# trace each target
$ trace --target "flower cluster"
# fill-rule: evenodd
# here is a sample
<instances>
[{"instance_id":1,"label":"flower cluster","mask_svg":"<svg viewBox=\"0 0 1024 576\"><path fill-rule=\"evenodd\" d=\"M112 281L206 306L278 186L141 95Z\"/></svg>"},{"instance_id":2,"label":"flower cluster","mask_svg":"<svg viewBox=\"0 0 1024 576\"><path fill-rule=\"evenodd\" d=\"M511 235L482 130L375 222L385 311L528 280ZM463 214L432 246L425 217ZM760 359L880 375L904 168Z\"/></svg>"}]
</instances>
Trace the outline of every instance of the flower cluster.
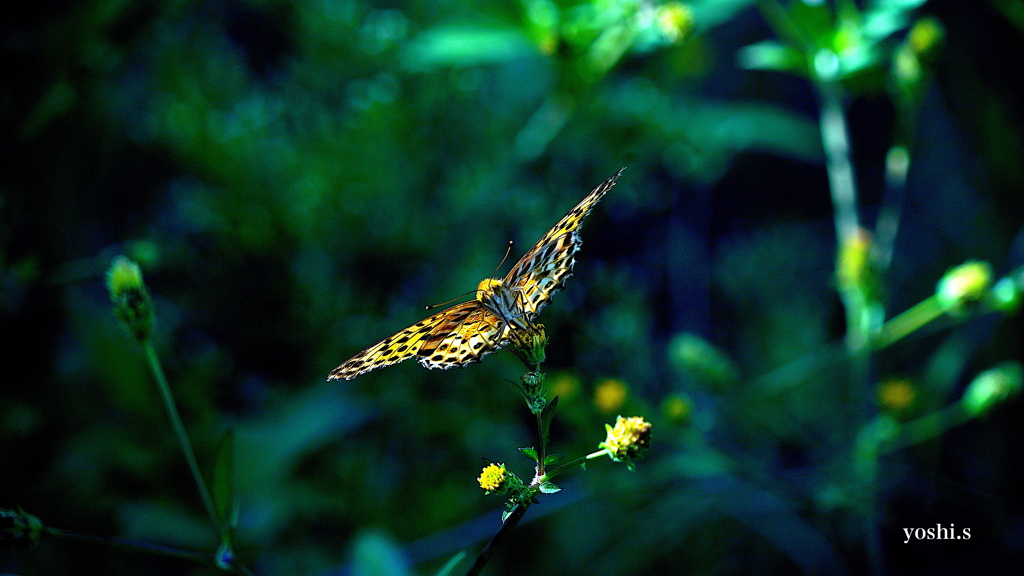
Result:
<instances>
[{"instance_id":1,"label":"flower cluster","mask_svg":"<svg viewBox=\"0 0 1024 576\"><path fill-rule=\"evenodd\" d=\"M521 479L507 470L504 464L496 464L492 462L485 466L480 476L477 480L481 488L488 494L494 493L501 494L511 491L515 494L523 488L523 483Z\"/></svg>"},{"instance_id":2,"label":"flower cluster","mask_svg":"<svg viewBox=\"0 0 1024 576\"><path fill-rule=\"evenodd\" d=\"M627 418L619 416L614 427L606 423L607 436L604 442L600 443L599 447L607 451L608 455L616 462L628 461L640 457L649 448L651 440L651 424L642 417L631 417Z\"/></svg>"},{"instance_id":3,"label":"flower cluster","mask_svg":"<svg viewBox=\"0 0 1024 576\"><path fill-rule=\"evenodd\" d=\"M544 362L546 358L545 349L548 341L543 324L531 324L525 329L511 331L510 350L524 363L531 372L535 372L539 369L539 365Z\"/></svg>"}]
</instances>

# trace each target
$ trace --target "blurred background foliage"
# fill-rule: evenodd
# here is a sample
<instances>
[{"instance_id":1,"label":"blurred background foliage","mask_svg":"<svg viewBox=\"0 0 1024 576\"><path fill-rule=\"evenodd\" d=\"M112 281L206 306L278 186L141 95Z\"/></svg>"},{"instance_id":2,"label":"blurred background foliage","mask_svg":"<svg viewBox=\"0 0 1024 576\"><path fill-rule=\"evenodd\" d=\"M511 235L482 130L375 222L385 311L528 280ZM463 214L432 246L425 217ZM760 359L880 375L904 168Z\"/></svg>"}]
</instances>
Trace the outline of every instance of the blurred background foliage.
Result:
<instances>
[{"instance_id":1,"label":"blurred background foliage","mask_svg":"<svg viewBox=\"0 0 1024 576\"><path fill-rule=\"evenodd\" d=\"M484 456L529 476L529 463L515 448L535 443L530 417L510 384L523 369L507 352L462 370L427 371L409 362L341 383L324 383L327 372L360 349L423 317L423 306L461 295L494 270L511 238L515 258L597 183L625 164L627 171L585 225L576 275L540 317L548 328L548 385L560 396L551 449L574 456L594 450L615 415L643 415L654 422L655 446L635 473L596 462L534 507L486 574L709 574L995 573L1024 561L1020 400L879 459L873 483L858 477L859 439L880 414L896 426L955 402L978 373L1005 360L1021 360L1021 315L980 314L941 322L868 357L867 372L846 362L844 304L837 293L835 229L819 121L819 91L807 72L827 68L845 92L860 215L868 225L891 215L892 145L911 150L887 272L878 276L877 301L889 318L931 295L944 271L969 259L987 260L1001 277L1024 261L1024 146L1020 83L1024 5L1020 0L831 2L525 0L500 2L319 0L87 0L28 3L4 18L2 113L5 165L0 192L0 316L6 340L0 423L0 508L24 508L52 527L213 552L216 542L142 356L112 316L102 272L122 252L141 264L157 310L156 344L202 467L209 473L223 430L235 429L239 556L259 574L430 574L461 549L473 555L499 527L501 501L475 486ZM0 570L20 574L211 574L211 566L52 538L31 550L0 550ZM972 528L970 541L904 541L903 528L941 525Z\"/></svg>"}]
</instances>

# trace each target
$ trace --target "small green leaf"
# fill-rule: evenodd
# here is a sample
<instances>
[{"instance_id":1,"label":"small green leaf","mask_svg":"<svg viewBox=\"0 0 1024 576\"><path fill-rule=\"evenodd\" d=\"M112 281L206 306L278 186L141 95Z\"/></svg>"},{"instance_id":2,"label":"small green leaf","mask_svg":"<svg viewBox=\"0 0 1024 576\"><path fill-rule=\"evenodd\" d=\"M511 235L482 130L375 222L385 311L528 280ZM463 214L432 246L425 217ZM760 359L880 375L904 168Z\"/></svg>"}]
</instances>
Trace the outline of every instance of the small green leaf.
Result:
<instances>
[{"instance_id":1,"label":"small green leaf","mask_svg":"<svg viewBox=\"0 0 1024 576\"><path fill-rule=\"evenodd\" d=\"M542 421L544 425L545 429L548 429L558 403L558 396L555 396L545 407L541 415Z\"/></svg>"},{"instance_id":2,"label":"small green leaf","mask_svg":"<svg viewBox=\"0 0 1024 576\"><path fill-rule=\"evenodd\" d=\"M543 464L548 465L556 463L562 460L566 456L561 454L551 454L546 457Z\"/></svg>"},{"instance_id":3,"label":"small green leaf","mask_svg":"<svg viewBox=\"0 0 1024 576\"><path fill-rule=\"evenodd\" d=\"M211 495L222 534L233 532L237 522L237 506L234 493L234 438L233 429L228 428L223 435L219 443L212 480ZM227 538L231 536L221 536Z\"/></svg>"},{"instance_id":4,"label":"small green leaf","mask_svg":"<svg viewBox=\"0 0 1024 576\"><path fill-rule=\"evenodd\" d=\"M562 489L550 482L545 482L540 485L539 489L541 493L548 494L552 494L557 492Z\"/></svg>"},{"instance_id":5,"label":"small green leaf","mask_svg":"<svg viewBox=\"0 0 1024 576\"><path fill-rule=\"evenodd\" d=\"M519 506L519 504L513 504L510 502L506 509L502 514L501 518L501 522L504 524L511 515Z\"/></svg>"},{"instance_id":6,"label":"small green leaf","mask_svg":"<svg viewBox=\"0 0 1024 576\"><path fill-rule=\"evenodd\" d=\"M538 452L533 448L518 448L522 453L536 462L539 458Z\"/></svg>"}]
</instances>

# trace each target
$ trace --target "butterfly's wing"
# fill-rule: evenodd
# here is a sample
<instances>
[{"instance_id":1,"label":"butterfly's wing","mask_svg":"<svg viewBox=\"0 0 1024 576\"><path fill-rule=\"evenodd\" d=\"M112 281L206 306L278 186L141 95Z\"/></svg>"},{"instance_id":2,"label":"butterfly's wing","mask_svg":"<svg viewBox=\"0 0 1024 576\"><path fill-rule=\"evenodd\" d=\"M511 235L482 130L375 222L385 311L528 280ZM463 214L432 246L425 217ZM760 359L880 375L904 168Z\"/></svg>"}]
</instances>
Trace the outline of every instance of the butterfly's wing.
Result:
<instances>
[{"instance_id":1,"label":"butterfly's wing","mask_svg":"<svg viewBox=\"0 0 1024 576\"><path fill-rule=\"evenodd\" d=\"M439 324L424 341L418 352L419 362L422 366L432 369L448 369L454 367L463 367L468 364L481 361L483 357L500 349L507 341L510 329L497 315L477 301L471 301L449 308L443 322Z\"/></svg>"},{"instance_id":2,"label":"butterfly's wing","mask_svg":"<svg viewBox=\"0 0 1024 576\"><path fill-rule=\"evenodd\" d=\"M523 310L530 321L549 301L551 296L563 288L565 280L571 276L574 263L574 254L579 250L581 243L579 232L580 227L593 208L614 185L625 168L624 167L599 185L547 232L518 262L505 277L502 285L520 292Z\"/></svg>"},{"instance_id":3,"label":"butterfly's wing","mask_svg":"<svg viewBox=\"0 0 1024 576\"><path fill-rule=\"evenodd\" d=\"M446 309L402 330L359 353L330 372L328 380L350 380L363 373L400 362L418 356L420 364L428 368L446 369L480 361L483 356L499 349L508 330L501 322L499 318L476 301L468 301Z\"/></svg>"}]
</instances>

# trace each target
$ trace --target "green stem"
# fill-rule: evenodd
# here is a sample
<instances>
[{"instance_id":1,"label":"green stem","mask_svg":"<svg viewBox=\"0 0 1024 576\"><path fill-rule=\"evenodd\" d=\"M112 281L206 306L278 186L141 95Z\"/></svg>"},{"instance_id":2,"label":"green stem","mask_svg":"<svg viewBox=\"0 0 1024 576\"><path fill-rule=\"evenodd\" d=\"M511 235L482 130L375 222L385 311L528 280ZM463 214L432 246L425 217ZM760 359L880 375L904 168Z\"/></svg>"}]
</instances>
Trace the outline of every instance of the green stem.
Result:
<instances>
[{"instance_id":1,"label":"green stem","mask_svg":"<svg viewBox=\"0 0 1024 576\"><path fill-rule=\"evenodd\" d=\"M878 448L878 453L883 454L903 449L935 438L954 427L970 420L970 414L963 406L962 402L956 402L942 408L901 425L897 437L881 442Z\"/></svg>"},{"instance_id":2,"label":"green stem","mask_svg":"<svg viewBox=\"0 0 1024 576\"><path fill-rule=\"evenodd\" d=\"M151 340L147 338L140 342L152 373L155 379L176 435L179 441L204 504L213 526L219 529L220 525L207 485L203 478L168 383L155 349L152 344Z\"/></svg>"},{"instance_id":3,"label":"green stem","mask_svg":"<svg viewBox=\"0 0 1024 576\"><path fill-rule=\"evenodd\" d=\"M841 86L835 80L822 80L818 85L820 104L820 126L832 201L837 243L837 254L856 240L859 234L860 226L857 210L857 193L852 162L850 155L850 144ZM860 286L839 286L846 314L847 328L847 345L851 352L860 352L867 342L871 330L868 304Z\"/></svg>"},{"instance_id":4,"label":"green stem","mask_svg":"<svg viewBox=\"0 0 1024 576\"><path fill-rule=\"evenodd\" d=\"M872 343L876 350L892 344L913 332L942 315L944 311L936 296L933 295L886 322L881 328L877 336Z\"/></svg>"},{"instance_id":5,"label":"green stem","mask_svg":"<svg viewBox=\"0 0 1024 576\"><path fill-rule=\"evenodd\" d=\"M577 458L567 463L558 466L550 472L538 477L535 481L537 484L548 481L565 472L581 465L588 460L604 456L608 454L608 449L603 449L581 457Z\"/></svg>"},{"instance_id":6,"label":"green stem","mask_svg":"<svg viewBox=\"0 0 1024 576\"><path fill-rule=\"evenodd\" d=\"M837 239L841 241L854 237L859 227L859 220L856 208L856 188L850 152L850 145L841 89L836 83L828 81L819 84L819 92L821 103L820 124L834 211L834 217Z\"/></svg>"},{"instance_id":7,"label":"green stem","mask_svg":"<svg viewBox=\"0 0 1024 576\"><path fill-rule=\"evenodd\" d=\"M545 419L542 412L535 412L537 424L538 438L538 447L537 451L538 457L535 476L540 477L545 473L545 461L547 454L546 446L548 435L545 424Z\"/></svg>"},{"instance_id":8,"label":"green stem","mask_svg":"<svg viewBox=\"0 0 1024 576\"><path fill-rule=\"evenodd\" d=\"M478 575L486 564L498 549L502 546L516 526L525 514L528 504L525 505L521 504L509 515L502 527L488 543L477 557L465 576L474 576Z\"/></svg>"},{"instance_id":9,"label":"green stem","mask_svg":"<svg viewBox=\"0 0 1024 576\"><path fill-rule=\"evenodd\" d=\"M816 57L815 70L819 74L817 85L821 108L820 125L832 200L837 242L837 264L841 262L844 251L858 241L860 226L857 210L857 191L850 151L850 141L845 113L843 88L835 76L837 62L833 53L822 50ZM844 281L843 274L837 274L839 281L838 291L844 307L846 323L846 346L851 361L850 394L859 421L865 421L869 410L865 395L870 377L870 358L868 345L878 319L872 313L873 304L863 285L855 281ZM876 484L871 474L862 486L866 492L864 516L867 554L873 574L883 574L875 498Z\"/></svg>"}]
</instances>

